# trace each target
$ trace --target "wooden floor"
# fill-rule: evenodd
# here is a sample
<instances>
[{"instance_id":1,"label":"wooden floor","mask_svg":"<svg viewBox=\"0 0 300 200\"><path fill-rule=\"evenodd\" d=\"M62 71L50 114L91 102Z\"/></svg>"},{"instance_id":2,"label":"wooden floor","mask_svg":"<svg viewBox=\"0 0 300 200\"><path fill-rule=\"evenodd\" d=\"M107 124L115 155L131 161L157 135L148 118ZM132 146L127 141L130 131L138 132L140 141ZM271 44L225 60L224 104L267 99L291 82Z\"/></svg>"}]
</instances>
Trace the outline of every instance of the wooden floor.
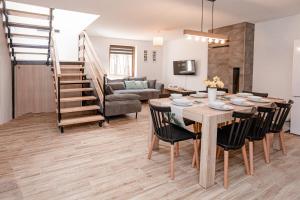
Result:
<instances>
[{"instance_id":1,"label":"wooden floor","mask_svg":"<svg viewBox=\"0 0 300 200\"><path fill-rule=\"evenodd\" d=\"M102 129L96 124L65 129L65 134L61 135L56 126L56 119L54 114L28 114L0 127L0 199L35 199L39 200L102 199L134 199L138 200L153 199L265 199L291 200L300 198L300 137L291 135L287 137L288 156L283 156L281 152L272 152L271 157L271 163L268 165L264 163L261 143L255 144L255 176L245 176L241 153L237 151L230 154L229 165L229 190L224 190L223 185L223 160L217 161L216 185L205 191L197 184L198 178L196 170L191 167L193 146L187 142L181 144L180 155L175 162L175 180L171 181L168 176L169 158L169 145L162 143L159 152L154 152L151 160L147 159L148 108L144 104L143 111L136 120L134 114L121 118L114 119Z\"/></svg>"}]
</instances>

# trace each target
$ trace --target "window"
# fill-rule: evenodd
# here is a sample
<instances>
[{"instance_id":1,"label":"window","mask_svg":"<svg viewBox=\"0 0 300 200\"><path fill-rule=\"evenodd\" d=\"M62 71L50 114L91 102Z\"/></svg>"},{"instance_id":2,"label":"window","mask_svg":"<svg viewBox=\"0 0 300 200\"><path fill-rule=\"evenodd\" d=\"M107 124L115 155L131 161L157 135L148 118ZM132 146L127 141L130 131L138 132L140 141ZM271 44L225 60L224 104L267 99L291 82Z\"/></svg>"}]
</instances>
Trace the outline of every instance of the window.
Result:
<instances>
[{"instance_id":1,"label":"window","mask_svg":"<svg viewBox=\"0 0 300 200\"><path fill-rule=\"evenodd\" d=\"M110 57L110 62L109 75L116 76L134 76L134 71L135 71L134 67L135 55L135 48L131 46L110 45L110 53L109 51Z\"/></svg>"}]
</instances>

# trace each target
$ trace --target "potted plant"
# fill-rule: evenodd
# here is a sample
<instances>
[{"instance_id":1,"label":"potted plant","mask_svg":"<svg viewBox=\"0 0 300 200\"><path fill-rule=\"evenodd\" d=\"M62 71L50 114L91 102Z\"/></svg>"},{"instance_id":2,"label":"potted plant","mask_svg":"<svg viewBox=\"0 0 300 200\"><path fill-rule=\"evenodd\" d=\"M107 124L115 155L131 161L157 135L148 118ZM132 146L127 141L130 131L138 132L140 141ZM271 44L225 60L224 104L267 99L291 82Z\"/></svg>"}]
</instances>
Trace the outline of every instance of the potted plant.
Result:
<instances>
[{"instance_id":1,"label":"potted plant","mask_svg":"<svg viewBox=\"0 0 300 200\"><path fill-rule=\"evenodd\" d=\"M212 102L216 100L217 94L217 88L222 88L224 87L224 83L222 82L218 76L216 76L212 78L214 79L212 80L205 80L204 82L208 89L208 98L209 102Z\"/></svg>"}]
</instances>

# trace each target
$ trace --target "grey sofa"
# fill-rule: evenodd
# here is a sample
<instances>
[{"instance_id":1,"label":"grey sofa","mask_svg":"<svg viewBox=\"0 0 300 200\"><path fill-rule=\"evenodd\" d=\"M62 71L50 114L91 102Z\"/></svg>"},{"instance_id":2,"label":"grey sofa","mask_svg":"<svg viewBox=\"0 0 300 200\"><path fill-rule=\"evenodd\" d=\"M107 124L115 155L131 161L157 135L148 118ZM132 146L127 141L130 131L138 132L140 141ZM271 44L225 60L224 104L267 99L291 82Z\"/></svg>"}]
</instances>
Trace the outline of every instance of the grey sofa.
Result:
<instances>
[{"instance_id":1,"label":"grey sofa","mask_svg":"<svg viewBox=\"0 0 300 200\"><path fill-rule=\"evenodd\" d=\"M157 80L147 80L148 88L144 89L126 89L125 84L125 80L137 80L146 81L146 77L140 78L128 78L124 79L112 80L106 79L105 98L105 116L108 117L126 114L131 113L136 113L137 118L137 113L141 111L142 106L141 104L141 100L147 100L157 98L158 99L164 88L164 85L155 81Z\"/></svg>"},{"instance_id":2,"label":"grey sofa","mask_svg":"<svg viewBox=\"0 0 300 200\"><path fill-rule=\"evenodd\" d=\"M139 100L140 96L133 94L113 94L109 95L106 95L105 100L105 116L108 117L126 114L131 113L136 113L136 117L137 117L137 113L141 111L142 106L141 105L141 101Z\"/></svg>"},{"instance_id":3,"label":"grey sofa","mask_svg":"<svg viewBox=\"0 0 300 200\"><path fill-rule=\"evenodd\" d=\"M140 96L140 100L147 100L152 99L159 98L159 95L163 92L164 86L164 84L160 83L155 80L149 80L147 81L146 77L142 77L140 78L130 78L114 80L107 80L107 86L111 88L109 88L110 92L107 93L112 94L135 94ZM148 83L148 88L144 89L126 89L125 82L126 80L145 81L149 82Z\"/></svg>"}]
</instances>

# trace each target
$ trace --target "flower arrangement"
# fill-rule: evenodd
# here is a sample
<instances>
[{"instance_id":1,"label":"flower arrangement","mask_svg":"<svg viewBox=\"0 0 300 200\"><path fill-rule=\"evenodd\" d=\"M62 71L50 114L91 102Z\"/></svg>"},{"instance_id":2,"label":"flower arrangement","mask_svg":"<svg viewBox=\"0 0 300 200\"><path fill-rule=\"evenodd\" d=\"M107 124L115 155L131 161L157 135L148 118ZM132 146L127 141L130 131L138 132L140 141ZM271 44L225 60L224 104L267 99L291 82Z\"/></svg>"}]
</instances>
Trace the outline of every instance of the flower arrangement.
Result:
<instances>
[{"instance_id":1,"label":"flower arrangement","mask_svg":"<svg viewBox=\"0 0 300 200\"><path fill-rule=\"evenodd\" d=\"M212 78L214 79L212 80L205 80L204 82L207 87L214 88L223 88L224 86L224 84L218 76L216 76Z\"/></svg>"}]
</instances>

